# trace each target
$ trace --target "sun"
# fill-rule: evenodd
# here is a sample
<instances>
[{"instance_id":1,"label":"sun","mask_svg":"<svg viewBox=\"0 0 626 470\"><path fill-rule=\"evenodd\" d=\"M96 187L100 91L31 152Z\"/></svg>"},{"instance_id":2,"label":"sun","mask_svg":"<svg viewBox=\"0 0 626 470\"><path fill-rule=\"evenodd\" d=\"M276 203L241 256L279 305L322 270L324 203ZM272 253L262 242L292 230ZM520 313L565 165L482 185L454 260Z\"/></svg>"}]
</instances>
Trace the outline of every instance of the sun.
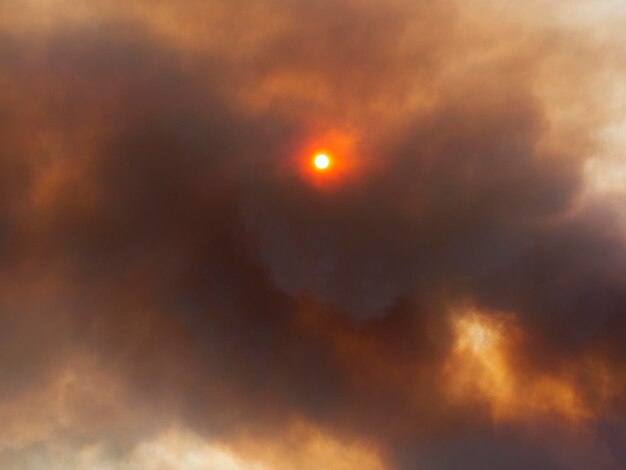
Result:
<instances>
[{"instance_id":1,"label":"sun","mask_svg":"<svg viewBox=\"0 0 626 470\"><path fill-rule=\"evenodd\" d=\"M331 161L328 155L324 153L320 153L316 155L315 156L313 162L314 166L319 170L325 170L329 168Z\"/></svg>"}]
</instances>

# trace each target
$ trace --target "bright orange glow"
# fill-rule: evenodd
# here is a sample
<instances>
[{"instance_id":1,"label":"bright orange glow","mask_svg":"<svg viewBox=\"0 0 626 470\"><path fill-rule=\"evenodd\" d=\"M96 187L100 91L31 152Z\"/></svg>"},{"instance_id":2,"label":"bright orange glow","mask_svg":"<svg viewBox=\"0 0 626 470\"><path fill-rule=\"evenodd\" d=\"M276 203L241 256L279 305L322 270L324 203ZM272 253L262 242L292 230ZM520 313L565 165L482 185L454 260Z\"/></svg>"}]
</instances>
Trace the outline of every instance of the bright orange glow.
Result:
<instances>
[{"instance_id":1,"label":"bright orange glow","mask_svg":"<svg viewBox=\"0 0 626 470\"><path fill-rule=\"evenodd\" d=\"M334 470L383 470L385 467L376 449L366 442L347 440L335 435L329 430L304 423L295 423L280 434L265 439L252 436L241 436L228 443L205 441L202 437L184 429L175 428L151 441L143 443L129 456L134 468L181 468L197 470L206 469L231 470L317 470L321 469Z\"/></svg>"},{"instance_id":2,"label":"bright orange glow","mask_svg":"<svg viewBox=\"0 0 626 470\"><path fill-rule=\"evenodd\" d=\"M314 158L314 166L319 170L325 170L329 168L331 160L330 160L329 156L324 153L318 153Z\"/></svg>"},{"instance_id":3,"label":"bright orange glow","mask_svg":"<svg viewBox=\"0 0 626 470\"><path fill-rule=\"evenodd\" d=\"M311 136L303 141L289 162L295 172L309 185L325 193L332 192L353 183L364 175L362 163L366 158L357 158L356 136L352 133L336 130L311 132Z\"/></svg>"},{"instance_id":4,"label":"bright orange glow","mask_svg":"<svg viewBox=\"0 0 626 470\"><path fill-rule=\"evenodd\" d=\"M449 390L454 399L462 401L480 400L487 403L495 420L516 420L532 418L538 415L554 415L573 421L577 421L589 417L590 411L565 373L554 376L549 376L528 370L520 370L520 365L523 361L518 350L519 330L515 327L512 317L499 314L488 314L471 310L453 318L452 325L456 340L447 369L449 376Z\"/></svg>"}]
</instances>

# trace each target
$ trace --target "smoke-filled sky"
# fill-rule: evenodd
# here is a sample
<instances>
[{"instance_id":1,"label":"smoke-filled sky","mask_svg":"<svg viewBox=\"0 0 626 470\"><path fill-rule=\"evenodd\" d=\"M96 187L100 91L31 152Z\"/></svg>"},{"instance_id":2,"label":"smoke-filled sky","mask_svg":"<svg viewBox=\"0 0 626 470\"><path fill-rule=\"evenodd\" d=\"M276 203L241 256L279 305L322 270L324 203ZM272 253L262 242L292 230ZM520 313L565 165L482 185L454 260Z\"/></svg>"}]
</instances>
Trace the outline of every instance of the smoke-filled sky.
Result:
<instances>
[{"instance_id":1,"label":"smoke-filled sky","mask_svg":"<svg viewBox=\"0 0 626 470\"><path fill-rule=\"evenodd\" d=\"M626 469L626 5L623 0L228 0L0 0L0 468L10 470L309 470ZM310 161L320 151L331 157L330 168L318 172Z\"/></svg>"}]
</instances>

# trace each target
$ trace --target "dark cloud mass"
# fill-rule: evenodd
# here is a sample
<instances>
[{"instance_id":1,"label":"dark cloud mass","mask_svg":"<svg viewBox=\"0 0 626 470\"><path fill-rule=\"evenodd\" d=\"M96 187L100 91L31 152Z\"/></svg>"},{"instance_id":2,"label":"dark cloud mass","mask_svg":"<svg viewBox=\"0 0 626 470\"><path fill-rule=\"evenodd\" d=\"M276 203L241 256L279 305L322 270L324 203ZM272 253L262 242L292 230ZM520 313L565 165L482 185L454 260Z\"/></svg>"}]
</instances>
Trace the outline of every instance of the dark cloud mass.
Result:
<instances>
[{"instance_id":1,"label":"dark cloud mass","mask_svg":"<svg viewBox=\"0 0 626 470\"><path fill-rule=\"evenodd\" d=\"M573 10L560 3L520 6L503 2L389 2L355 1L114 2L24 0L0 5L0 336L0 465L9 469L399 469L626 469L626 368L626 241L617 203L591 191L588 163L608 152L599 136L625 118L616 102L624 65L622 7L606 0L597 11L581 0ZM314 174L307 164L312 152L325 148L337 161L327 176Z\"/></svg>"}]
</instances>

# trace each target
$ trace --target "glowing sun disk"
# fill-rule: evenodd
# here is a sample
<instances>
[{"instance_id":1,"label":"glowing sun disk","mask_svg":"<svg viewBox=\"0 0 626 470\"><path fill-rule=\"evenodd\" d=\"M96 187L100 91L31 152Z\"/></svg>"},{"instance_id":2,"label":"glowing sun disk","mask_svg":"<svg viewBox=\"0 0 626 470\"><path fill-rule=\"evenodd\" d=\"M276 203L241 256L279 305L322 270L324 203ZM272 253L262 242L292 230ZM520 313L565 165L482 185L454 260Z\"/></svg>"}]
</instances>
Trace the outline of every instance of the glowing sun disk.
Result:
<instances>
[{"instance_id":1,"label":"glowing sun disk","mask_svg":"<svg viewBox=\"0 0 626 470\"><path fill-rule=\"evenodd\" d=\"M315 167L320 170L325 170L329 167L330 163L330 159L329 156L323 153L319 153L314 157L314 161L313 162Z\"/></svg>"}]
</instances>

